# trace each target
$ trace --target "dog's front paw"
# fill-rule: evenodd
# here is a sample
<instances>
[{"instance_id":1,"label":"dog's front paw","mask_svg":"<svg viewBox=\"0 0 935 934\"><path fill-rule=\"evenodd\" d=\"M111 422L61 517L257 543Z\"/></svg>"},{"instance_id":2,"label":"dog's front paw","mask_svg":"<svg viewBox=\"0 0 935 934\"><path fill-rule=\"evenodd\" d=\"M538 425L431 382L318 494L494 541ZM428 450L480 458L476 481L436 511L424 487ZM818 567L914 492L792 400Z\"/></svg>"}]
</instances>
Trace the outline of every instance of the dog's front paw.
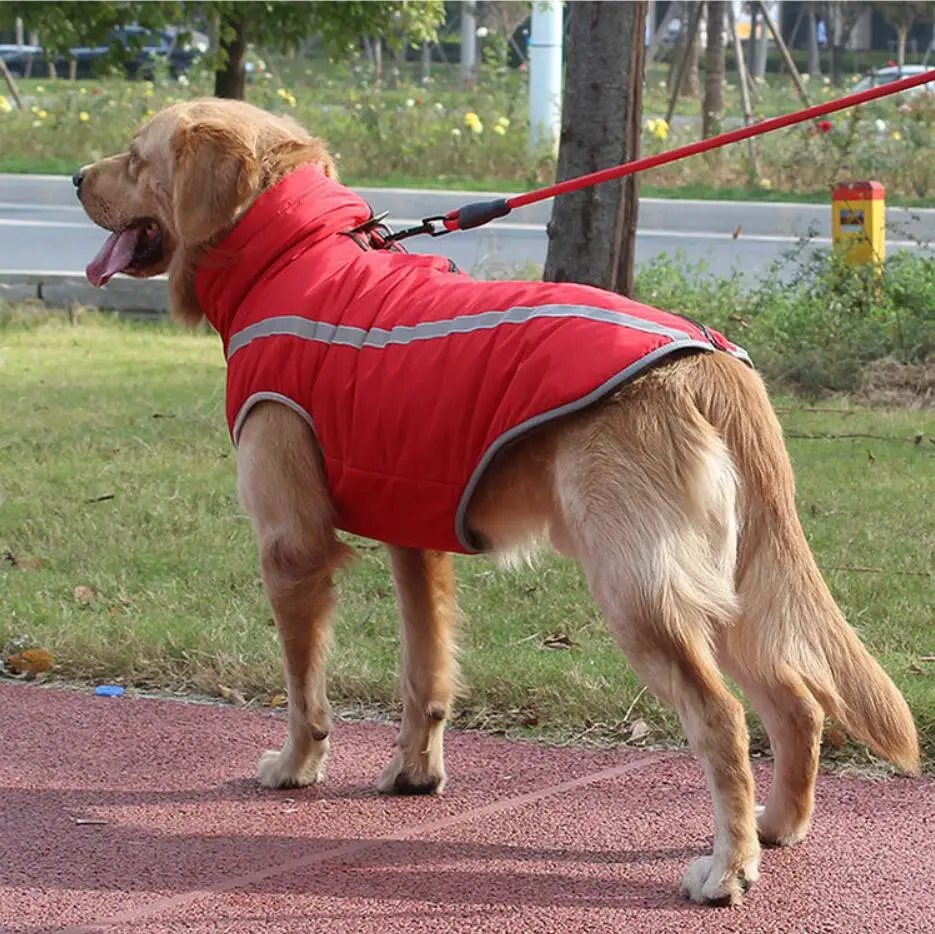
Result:
<instances>
[{"instance_id":1,"label":"dog's front paw","mask_svg":"<svg viewBox=\"0 0 935 934\"><path fill-rule=\"evenodd\" d=\"M270 788L293 788L317 784L324 780L330 749L327 739L318 743L316 753L308 756L302 761L297 761L297 757L292 752L288 743L282 751L268 750L261 755L257 772L257 778L261 785Z\"/></svg>"},{"instance_id":2,"label":"dog's front paw","mask_svg":"<svg viewBox=\"0 0 935 934\"><path fill-rule=\"evenodd\" d=\"M420 794L442 794L447 780L443 762L432 762L428 756L420 755L418 764L407 764L404 754L400 749L384 770L377 783L378 791L383 794L409 795Z\"/></svg>"},{"instance_id":3,"label":"dog's front paw","mask_svg":"<svg viewBox=\"0 0 935 934\"><path fill-rule=\"evenodd\" d=\"M699 858L690 865L683 878L681 888L684 895L696 903L717 906L739 905L743 895L758 878L759 856L753 857L739 867L735 867L712 855Z\"/></svg>"}]
</instances>

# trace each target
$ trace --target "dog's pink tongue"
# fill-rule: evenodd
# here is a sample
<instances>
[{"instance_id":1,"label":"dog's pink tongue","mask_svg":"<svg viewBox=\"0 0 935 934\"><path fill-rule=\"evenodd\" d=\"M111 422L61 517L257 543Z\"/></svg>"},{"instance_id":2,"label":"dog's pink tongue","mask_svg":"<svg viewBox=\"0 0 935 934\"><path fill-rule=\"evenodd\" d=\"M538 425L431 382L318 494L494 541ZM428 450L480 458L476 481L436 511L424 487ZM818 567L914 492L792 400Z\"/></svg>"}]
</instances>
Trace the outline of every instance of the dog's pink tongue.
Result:
<instances>
[{"instance_id":1,"label":"dog's pink tongue","mask_svg":"<svg viewBox=\"0 0 935 934\"><path fill-rule=\"evenodd\" d=\"M113 275L129 266L132 261L141 231L137 228L129 228L119 233L112 233L107 239L95 258L86 268L86 276L94 287L102 287Z\"/></svg>"}]
</instances>

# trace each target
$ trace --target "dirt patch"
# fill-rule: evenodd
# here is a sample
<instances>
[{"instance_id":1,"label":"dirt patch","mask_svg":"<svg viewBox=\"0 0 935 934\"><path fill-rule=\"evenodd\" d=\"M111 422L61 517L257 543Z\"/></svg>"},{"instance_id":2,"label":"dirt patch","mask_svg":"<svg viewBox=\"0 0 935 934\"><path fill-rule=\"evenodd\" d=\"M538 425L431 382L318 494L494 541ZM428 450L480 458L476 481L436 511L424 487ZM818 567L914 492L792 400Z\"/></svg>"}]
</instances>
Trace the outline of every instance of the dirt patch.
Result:
<instances>
[{"instance_id":1,"label":"dirt patch","mask_svg":"<svg viewBox=\"0 0 935 934\"><path fill-rule=\"evenodd\" d=\"M935 361L923 364L902 364L889 357L867 365L862 371L859 387L854 395L855 401L868 405L910 408L935 409Z\"/></svg>"}]
</instances>

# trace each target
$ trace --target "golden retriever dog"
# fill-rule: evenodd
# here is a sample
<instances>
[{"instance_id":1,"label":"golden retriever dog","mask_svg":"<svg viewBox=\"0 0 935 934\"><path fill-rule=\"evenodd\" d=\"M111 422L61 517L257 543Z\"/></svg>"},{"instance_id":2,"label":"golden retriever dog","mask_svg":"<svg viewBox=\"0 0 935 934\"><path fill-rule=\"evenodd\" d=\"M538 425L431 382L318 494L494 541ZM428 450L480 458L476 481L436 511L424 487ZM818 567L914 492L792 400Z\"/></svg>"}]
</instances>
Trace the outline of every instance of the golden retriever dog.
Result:
<instances>
[{"instance_id":1,"label":"golden retriever dog","mask_svg":"<svg viewBox=\"0 0 935 934\"><path fill-rule=\"evenodd\" d=\"M880 755L911 773L920 768L917 733L905 700L844 619L816 565L797 515L793 473L780 428L757 373L728 352L673 354L585 408L542 425L496 455L469 499L466 522L492 553L504 555L544 541L579 563L612 631L641 681L676 710L713 795L714 850L690 864L681 884L684 894L699 903L734 904L758 877L761 844L788 846L804 839L812 818L822 730L826 714ZM312 164L334 179L336 170L324 144L292 121L240 102L204 100L176 104L155 115L136 132L127 151L84 167L73 178L90 219L114 234L88 275L100 283L117 270L141 278L167 272L174 318L191 326L204 318L196 280L200 264L248 216L255 201L298 169ZM334 575L353 556L336 532L335 511L316 434L302 414L273 398L250 407L237 439L238 497L256 526L262 575L281 639L288 692L288 736L282 749L261 754L257 779L269 788L301 787L324 779L332 726L325 686L325 661L335 600ZM442 737L456 687L453 626L457 614L452 554L388 541L401 621L402 719L394 754L377 782L383 793L439 793L446 783ZM732 677L763 721L774 757L772 783L764 807L756 807L744 708L724 681ZM279 236L274 222L263 236Z\"/></svg>"}]
</instances>

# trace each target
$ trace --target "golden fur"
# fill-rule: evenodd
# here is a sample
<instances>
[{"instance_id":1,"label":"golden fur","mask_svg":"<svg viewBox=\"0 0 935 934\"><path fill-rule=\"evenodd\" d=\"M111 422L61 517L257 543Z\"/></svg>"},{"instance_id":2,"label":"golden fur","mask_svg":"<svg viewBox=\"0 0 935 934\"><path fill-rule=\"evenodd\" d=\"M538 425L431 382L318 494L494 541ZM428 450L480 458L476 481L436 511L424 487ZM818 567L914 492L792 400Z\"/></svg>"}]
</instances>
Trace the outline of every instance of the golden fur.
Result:
<instances>
[{"instance_id":1,"label":"golden fur","mask_svg":"<svg viewBox=\"0 0 935 934\"><path fill-rule=\"evenodd\" d=\"M829 714L878 753L910 772L919 768L916 730L903 697L847 624L819 572L796 514L793 475L777 420L758 376L728 354L718 353L678 358L647 373L599 405L538 430L499 458L480 485L469 510L468 523L502 555L543 540L579 562L613 632L643 682L677 711L714 797L714 852L692 863L683 880L684 892L697 902L734 903L757 877L761 844L790 845L804 838L811 821L823 717ZM193 287L195 269L209 246L233 226L255 197L301 163L316 163L335 174L325 146L292 122L238 102L210 100L174 105L139 129L129 151L85 168L81 196L91 218L114 231L144 216L157 219L164 233L165 258L137 275L168 271L174 315L190 325L203 317ZM256 526L263 577L281 637L289 696L289 734L282 750L263 753L258 780L272 788L314 783L324 778L331 725L324 675L336 571L351 559L350 550L336 535L320 454L307 424L288 408L269 402L255 406L244 425L237 456L239 497ZM383 792L440 792L444 785L443 732L456 684L454 653L455 587L451 556L389 546L402 624L402 723L395 755L378 780ZM764 808L756 815L743 707L726 686L722 671L737 681L764 722L774 754L774 780Z\"/></svg>"}]
</instances>

